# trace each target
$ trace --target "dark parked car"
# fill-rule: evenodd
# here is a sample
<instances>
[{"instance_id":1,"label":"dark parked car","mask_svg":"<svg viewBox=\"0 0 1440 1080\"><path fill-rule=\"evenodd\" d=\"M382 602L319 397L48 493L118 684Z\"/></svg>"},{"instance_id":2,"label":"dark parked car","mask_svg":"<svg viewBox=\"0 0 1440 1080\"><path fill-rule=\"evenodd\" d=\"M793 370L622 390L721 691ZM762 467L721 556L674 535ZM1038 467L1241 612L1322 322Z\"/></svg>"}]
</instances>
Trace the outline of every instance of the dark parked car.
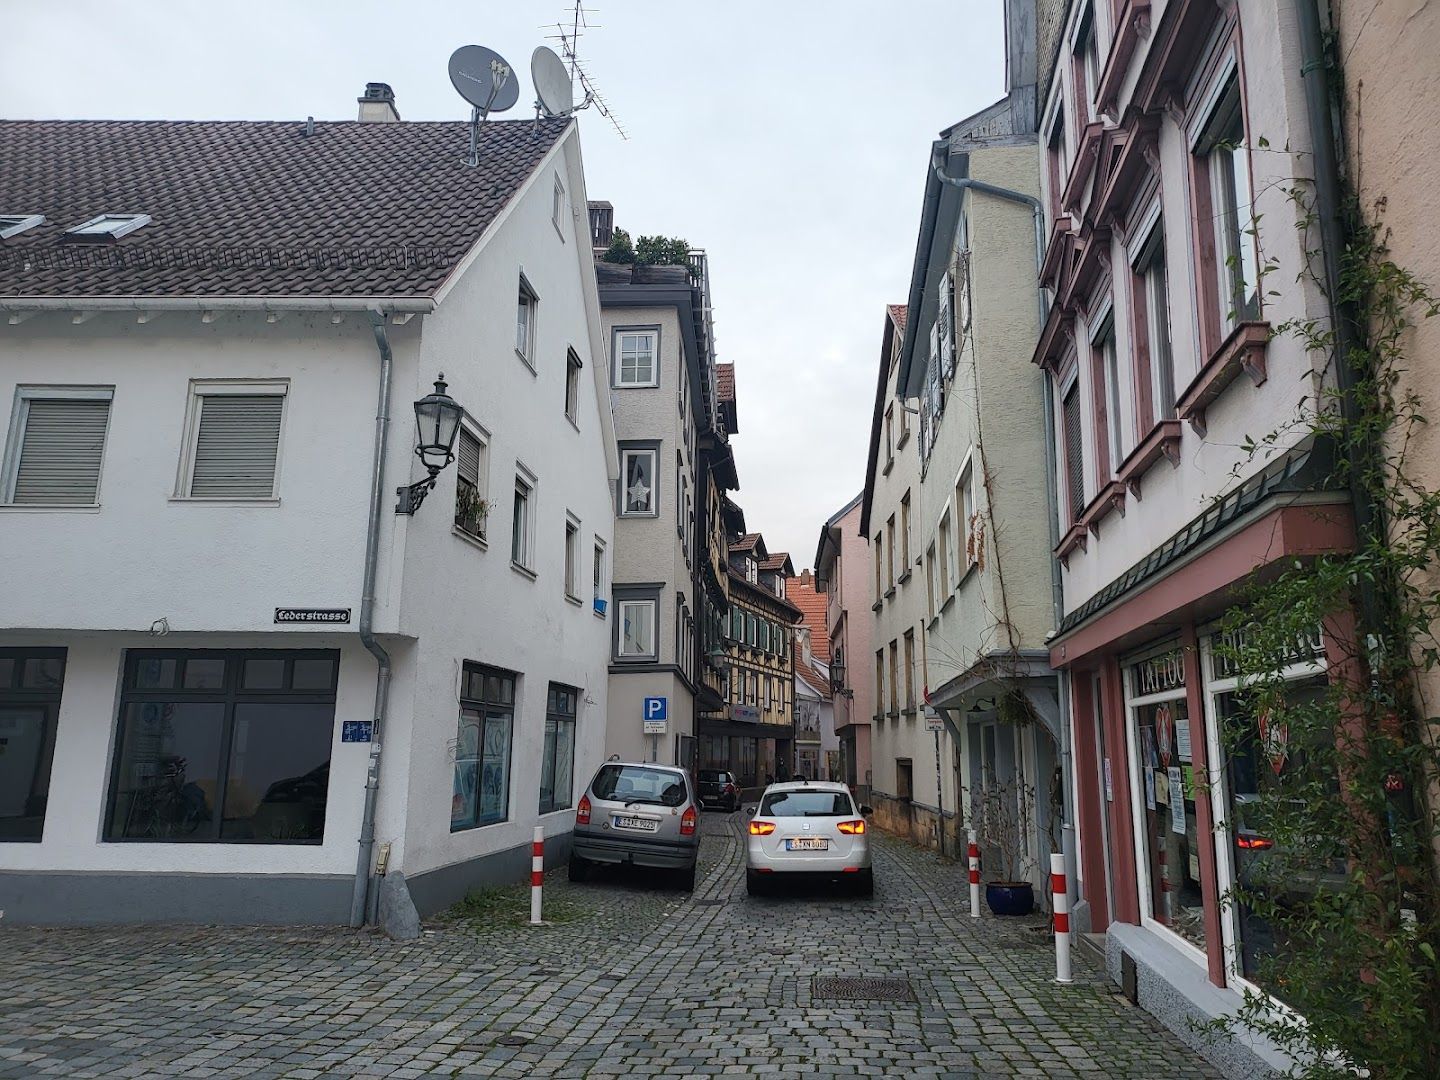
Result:
<instances>
[{"instance_id":1,"label":"dark parked car","mask_svg":"<svg viewBox=\"0 0 1440 1080\"><path fill-rule=\"evenodd\" d=\"M686 771L675 766L610 761L601 766L577 805L569 868L570 881L583 881L597 864L624 865L669 870L679 886L689 892L694 888L700 836L698 825L699 804Z\"/></svg>"},{"instance_id":2,"label":"dark parked car","mask_svg":"<svg viewBox=\"0 0 1440 1080\"><path fill-rule=\"evenodd\" d=\"M697 783L699 799L704 806L716 806L733 812L739 808L741 801L741 791L734 773L721 770L699 770Z\"/></svg>"}]
</instances>

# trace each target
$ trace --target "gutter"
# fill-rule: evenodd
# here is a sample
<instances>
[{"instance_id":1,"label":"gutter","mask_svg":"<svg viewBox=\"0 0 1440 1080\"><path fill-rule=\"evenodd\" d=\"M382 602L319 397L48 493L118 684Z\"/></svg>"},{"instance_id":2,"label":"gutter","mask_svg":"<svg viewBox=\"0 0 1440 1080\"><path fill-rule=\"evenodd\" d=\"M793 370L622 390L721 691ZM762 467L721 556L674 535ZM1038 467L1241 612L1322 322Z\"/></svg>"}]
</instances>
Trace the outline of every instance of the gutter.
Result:
<instances>
[{"instance_id":1,"label":"gutter","mask_svg":"<svg viewBox=\"0 0 1440 1080\"><path fill-rule=\"evenodd\" d=\"M365 311L401 314L428 314L436 309L436 301L431 297L369 297L345 295L322 297L298 296L291 297L231 296L201 297L94 296L52 297L0 296L0 311L28 311L35 312L85 310L104 311L198 311L221 310L257 311Z\"/></svg>"},{"instance_id":2,"label":"gutter","mask_svg":"<svg viewBox=\"0 0 1440 1080\"><path fill-rule=\"evenodd\" d=\"M374 908L378 893L372 886L371 873L384 727L391 676L390 655L372 634L383 490L383 476L386 454L393 356L386 330L385 316L378 311L370 311L369 317L380 361L377 409L361 606L358 629L364 647L378 660L371 746L365 786L364 803L349 926L358 927L374 919Z\"/></svg>"},{"instance_id":3,"label":"gutter","mask_svg":"<svg viewBox=\"0 0 1440 1080\"><path fill-rule=\"evenodd\" d=\"M1067 885L1073 895L1077 882L1076 866L1077 858L1074 801L1074 770L1069 695L1069 675L1063 672L1056 672L1062 783L1062 851L1065 860ZM944 172L944 141L934 143L932 158L933 175L943 184L965 191L969 190L1029 207L1032 213L1037 273L1038 328L1043 329L1049 311L1045 289L1039 285L1039 270L1044 261L1045 239L1043 204L1035 196L968 177L955 179ZM1052 373L1046 368L1043 375L1045 384L1044 417L1046 491L1048 504L1046 516L1052 553L1059 544L1057 512L1058 479L1056 473L1056 434L1054 422ZM1063 584L1057 559L1049 558L1054 626L1058 630L1064 615Z\"/></svg>"}]
</instances>

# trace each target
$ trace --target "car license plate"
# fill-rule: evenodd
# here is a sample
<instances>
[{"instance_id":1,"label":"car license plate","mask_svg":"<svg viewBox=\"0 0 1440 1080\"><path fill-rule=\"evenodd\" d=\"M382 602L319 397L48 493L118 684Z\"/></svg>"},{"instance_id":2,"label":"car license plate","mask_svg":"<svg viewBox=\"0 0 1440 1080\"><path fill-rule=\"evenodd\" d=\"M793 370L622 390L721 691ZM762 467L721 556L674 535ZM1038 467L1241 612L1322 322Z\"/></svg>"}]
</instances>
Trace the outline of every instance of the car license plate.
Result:
<instances>
[{"instance_id":1,"label":"car license plate","mask_svg":"<svg viewBox=\"0 0 1440 1080\"><path fill-rule=\"evenodd\" d=\"M791 851L802 850L828 850L829 844L828 838L810 837L786 839L786 849Z\"/></svg>"},{"instance_id":2,"label":"car license plate","mask_svg":"<svg viewBox=\"0 0 1440 1080\"><path fill-rule=\"evenodd\" d=\"M652 818L623 815L614 815L611 822L615 828L651 832L658 831L658 820Z\"/></svg>"}]
</instances>

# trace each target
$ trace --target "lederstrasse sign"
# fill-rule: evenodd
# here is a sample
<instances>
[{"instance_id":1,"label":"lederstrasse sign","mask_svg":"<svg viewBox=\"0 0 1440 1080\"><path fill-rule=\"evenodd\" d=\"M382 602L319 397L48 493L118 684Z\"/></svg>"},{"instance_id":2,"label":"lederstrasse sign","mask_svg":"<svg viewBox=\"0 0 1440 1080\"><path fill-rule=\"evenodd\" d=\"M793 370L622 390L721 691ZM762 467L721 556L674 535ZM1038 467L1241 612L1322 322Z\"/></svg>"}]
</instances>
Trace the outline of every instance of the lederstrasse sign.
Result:
<instances>
[{"instance_id":1,"label":"lederstrasse sign","mask_svg":"<svg viewBox=\"0 0 1440 1080\"><path fill-rule=\"evenodd\" d=\"M281 607L275 609L274 623L278 624L287 623L339 623L346 624L351 621L351 608L325 608Z\"/></svg>"}]
</instances>

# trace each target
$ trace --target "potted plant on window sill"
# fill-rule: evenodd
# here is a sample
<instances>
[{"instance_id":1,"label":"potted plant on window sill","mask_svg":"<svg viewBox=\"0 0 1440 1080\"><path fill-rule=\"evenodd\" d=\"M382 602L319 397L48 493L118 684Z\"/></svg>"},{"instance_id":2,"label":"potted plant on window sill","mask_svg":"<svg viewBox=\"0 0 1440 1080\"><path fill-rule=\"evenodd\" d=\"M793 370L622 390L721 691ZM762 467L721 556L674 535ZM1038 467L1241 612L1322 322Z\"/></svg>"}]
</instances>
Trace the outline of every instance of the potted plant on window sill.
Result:
<instances>
[{"instance_id":1,"label":"potted plant on window sill","mask_svg":"<svg viewBox=\"0 0 1440 1080\"><path fill-rule=\"evenodd\" d=\"M462 484L456 492L455 524L464 531L476 536L484 536L484 524L488 516L489 508L488 501L480 497L474 488Z\"/></svg>"},{"instance_id":2,"label":"potted plant on window sill","mask_svg":"<svg viewBox=\"0 0 1440 1080\"><path fill-rule=\"evenodd\" d=\"M1022 832L1030 816L1021 809L1031 804L1035 790L1014 779L1008 781L990 780L971 797L971 819L982 854L982 866L996 866L999 872L997 877L985 883L986 904L995 915L1026 916L1034 911L1035 902L1032 882L1021 877L1022 861L1021 848Z\"/></svg>"}]
</instances>

